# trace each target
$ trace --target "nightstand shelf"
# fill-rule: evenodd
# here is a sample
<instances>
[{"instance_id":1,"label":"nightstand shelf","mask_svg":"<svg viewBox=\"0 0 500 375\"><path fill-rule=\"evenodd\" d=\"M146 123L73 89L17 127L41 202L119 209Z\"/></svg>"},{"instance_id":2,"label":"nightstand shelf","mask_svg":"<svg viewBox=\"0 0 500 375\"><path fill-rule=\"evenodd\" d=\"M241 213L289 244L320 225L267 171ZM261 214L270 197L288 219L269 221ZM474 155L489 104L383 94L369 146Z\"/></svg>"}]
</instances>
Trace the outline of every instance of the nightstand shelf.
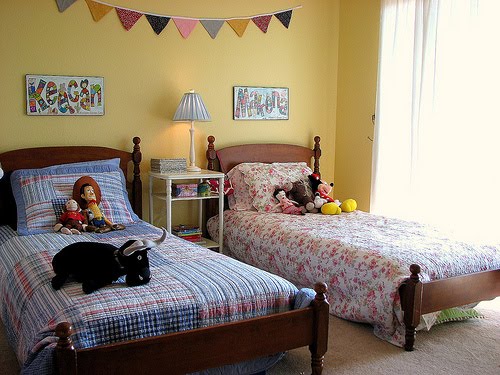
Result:
<instances>
[{"instance_id":1,"label":"nightstand shelf","mask_svg":"<svg viewBox=\"0 0 500 375\"><path fill-rule=\"evenodd\" d=\"M217 199L219 198L219 194L214 194L210 196L202 196L182 197L177 197L171 196L171 201L179 201L198 200L213 199ZM153 195L155 197L162 200L167 200L167 194L165 193L158 193L154 192Z\"/></svg>"},{"instance_id":2,"label":"nightstand shelf","mask_svg":"<svg viewBox=\"0 0 500 375\"><path fill-rule=\"evenodd\" d=\"M206 170L199 172L163 173L149 172L149 180L149 220L152 224L154 209L153 203L155 197L166 202L166 230L172 234L172 202L179 201L198 201L198 226L202 229L203 211L203 201L210 199L218 199L219 207L219 212L223 213L224 195L221 188L219 193L208 196L176 197L172 195L172 183L175 181L184 181L195 180L198 184L207 179L219 179L219 186L224 186L224 173ZM223 214L219 215L219 243L203 237L204 242L201 246L209 248L217 248L220 253L223 249ZM153 191L153 181L156 179L164 181L165 185L165 192L159 193Z\"/></svg>"}]
</instances>

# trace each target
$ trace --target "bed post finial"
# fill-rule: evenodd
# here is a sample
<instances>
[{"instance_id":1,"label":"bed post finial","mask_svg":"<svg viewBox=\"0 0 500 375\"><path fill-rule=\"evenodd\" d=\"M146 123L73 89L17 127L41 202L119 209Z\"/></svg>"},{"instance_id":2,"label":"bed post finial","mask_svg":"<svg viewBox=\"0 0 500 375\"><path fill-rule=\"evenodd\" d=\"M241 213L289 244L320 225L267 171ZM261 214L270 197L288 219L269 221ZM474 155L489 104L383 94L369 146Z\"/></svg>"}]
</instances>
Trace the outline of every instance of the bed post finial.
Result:
<instances>
[{"instance_id":1,"label":"bed post finial","mask_svg":"<svg viewBox=\"0 0 500 375\"><path fill-rule=\"evenodd\" d=\"M314 149L313 147L314 155L314 173L320 175L319 160L321 156L320 140L321 140L320 136L315 136L314 139Z\"/></svg>"},{"instance_id":2,"label":"bed post finial","mask_svg":"<svg viewBox=\"0 0 500 375\"><path fill-rule=\"evenodd\" d=\"M311 354L311 361L312 375L322 375L324 356L327 350L328 338L329 312L329 304L326 299L327 285L321 281L314 284L314 289L316 293L315 299L310 303L314 310L314 342L309 347Z\"/></svg>"},{"instance_id":3,"label":"bed post finial","mask_svg":"<svg viewBox=\"0 0 500 375\"><path fill-rule=\"evenodd\" d=\"M76 352L72 341L71 336L74 332L72 326L69 322L62 322L57 325L55 331L56 336L59 338L57 342L56 349L56 361L58 370L60 374L76 374Z\"/></svg>"},{"instance_id":4,"label":"bed post finial","mask_svg":"<svg viewBox=\"0 0 500 375\"><path fill-rule=\"evenodd\" d=\"M208 145L206 153L207 161L208 159L208 164L207 169L210 170L214 170L214 160L215 162L217 156L216 155L214 143L215 141L215 137L210 135L207 139L208 141Z\"/></svg>"},{"instance_id":5,"label":"bed post finial","mask_svg":"<svg viewBox=\"0 0 500 375\"><path fill-rule=\"evenodd\" d=\"M132 199L133 211L142 219L142 184L140 174L140 164L142 160L142 155L140 147L141 138L136 136L133 139L134 146L132 154L132 160L134 165L133 170L132 193Z\"/></svg>"}]
</instances>

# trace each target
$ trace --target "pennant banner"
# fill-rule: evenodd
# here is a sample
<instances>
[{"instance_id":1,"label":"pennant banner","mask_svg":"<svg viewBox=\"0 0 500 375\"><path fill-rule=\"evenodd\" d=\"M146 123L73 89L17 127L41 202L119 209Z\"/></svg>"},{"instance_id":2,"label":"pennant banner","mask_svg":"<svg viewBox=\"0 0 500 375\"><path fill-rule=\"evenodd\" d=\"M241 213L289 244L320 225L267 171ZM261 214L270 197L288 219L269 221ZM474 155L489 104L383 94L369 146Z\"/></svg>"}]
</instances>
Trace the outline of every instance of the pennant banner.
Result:
<instances>
[{"instance_id":1,"label":"pennant banner","mask_svg":"<svg viewBox=\"0 0 500 375\"><path fill-rule=\"evenodd\" d=\"M198 20L189 19L181 18L173 18L173 20L176 26L181 34L184 38L188 38L198 22Z\"/></svg>"},{"instance_id":2,"label":"pennant banner","mask_svg":"<svg viewBox=\"0 0 500 375\"><path fill-rule=\"evenodd\" d=\"M213 39L215 39L219 31L223 25L225 21L223 20L200 20L200 22L204 27L211 37Z\"/></svg>"},{"instance_id":3,"label":"pennant banner","mask_svg":"<svg viewBox=\"0 0 500 375\"><path fill-rule=\"evenodd\" d=\"M129 31L144 14L154 32L158 35L165 29L171 19L173 19L175 25L183 38L188 38L196 26L199 21L213 40L216 38L224 23L228 23L238 36L242 37L246 30L250 20L264 33L267 33L268 27L274 15L288 30L291 19L293 10L303 8L300 6L266 14L262 14L245 17L221 18L197 18L166 15L147 13L137 10L120 7L98 0L85 0L88 6L93 18L96 22L100 20L114 8L124 28ZM60 12L64 11L77 0L56 0Z\"/></svg>"},{"instance_id":4,"label":"pennant banner","mask_svg":"<svg viewBox=\"0 0 500 375\"><path fill-rule=\"evenodd\" d=\"M101 19L108 13L113 9L113 7L105 5L95 2L92 0L86 0L88 6L90 10L93 17L94 21L98 22Z\"/></svg>"},{"instance_id":5,"label":"pennant banner","mask_svg":"<svg viewBox=\"0 0 500 375\"><path fill-rule=\"evenodd\" d=\"M267 33L267 30L272 17L272 15L264 15L266 16L261 16L252 18L252 20L258 27L262 32Z\"/></svg>"},{"instance_id":6,"label":"pennant banner","mask_svg":"<svg viewBox=\"0 0 500 375\"><path fill-rule=\"evenodd\" d=\"M227 22L233 29L239 37L242 37L247 27L250 20L248 19L233 19L231 20L227 20Z\"/></svg>"},{"instance_id":7,"label":"pennant banner","mask_svg":"<svg viewBox=\"0 0 500 375\"><path fill-rule=\"evenodd\" d=\"M291 20L292 14L292 10L288 10L286 11L274 14L277 19L279 19L282 24L287 28L288 28Z\"/></svg>"},{"instance_id":8,"label":"pennant banner","mask_svg":"<svg viewBox=\"0 0 500 375\"><path fill-rule=\"evenodd\" d=\"M170 19L169 17L163 17L146 14L145 16L156 34L159 35L167 25L169 23Z\"/></svg>"},{"instance_id":9,"label":"pennant banner","mask_svg":"<svg viewBox=\"0 0 500 375\"><path fill-rule=\"evenodd\" d=\"M141 13L125 9L119 8L115 8L117 14L124 27L127 31L131 29L143 14Z\"/></svg>"},{"instance_id":10,"label":"pennant banner","mask_svg":"<svg viewBox=\"0 0 500 375\"><path fill-rule=\"evenodd\" d=\"M70 6L75 2L77 1L75 0L56 0L58 7L59 11L62 12L63 12Z\"/></svg>"}]
</instances>

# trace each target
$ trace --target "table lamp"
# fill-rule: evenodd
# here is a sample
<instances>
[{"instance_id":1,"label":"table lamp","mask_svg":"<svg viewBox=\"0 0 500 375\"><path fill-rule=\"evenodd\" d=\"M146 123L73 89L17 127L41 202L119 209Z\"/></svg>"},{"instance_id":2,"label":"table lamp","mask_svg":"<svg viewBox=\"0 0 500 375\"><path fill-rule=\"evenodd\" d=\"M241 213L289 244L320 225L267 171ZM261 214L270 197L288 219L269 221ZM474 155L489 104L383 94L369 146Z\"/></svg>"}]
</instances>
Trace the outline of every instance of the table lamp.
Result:
<instances>
[{"instance_id":1,"label":"table lamp","mask_svg":"<svg viewBox=\"0 0 500 375\"><path fill-rule=\"evenodd\" d=\"M190 158L189 165L187 168L188 172L200 172L202 168L196 167L194 141L194 121L210 121L211 118L200 95L192 90L189 92L184 94L176 111L173 118L174 121L191 121L190 136Z\"/></svg>"}]
</instances>

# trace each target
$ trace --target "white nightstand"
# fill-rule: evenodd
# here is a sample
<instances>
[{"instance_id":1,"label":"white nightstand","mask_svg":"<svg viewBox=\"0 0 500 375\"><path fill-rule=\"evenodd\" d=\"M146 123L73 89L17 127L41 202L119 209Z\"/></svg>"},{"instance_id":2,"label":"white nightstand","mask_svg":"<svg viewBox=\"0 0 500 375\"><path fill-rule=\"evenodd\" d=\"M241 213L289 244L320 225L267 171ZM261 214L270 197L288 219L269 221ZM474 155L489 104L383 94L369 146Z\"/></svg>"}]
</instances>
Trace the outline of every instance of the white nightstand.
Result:
<instances>
[{"instance_id":1,"label":"white nightstand","mask_svg":"<svg viewBox=\"0 0 500 375\"><path fill-rule=\"evenodd\" d=\"M172 196L172 182L181 180L185 181L194 180L198 183L202 182L207 179L219 179L219 186L224 187L224 173L206 170L201 170L201 172L161 173L149 172L149 222L153 223L153 198L155 197L166 201L166 228L169 233L172 233L172 224L171 220L172 206L172 202L176 201L195 200L199 200L198 209L198 225L202 229L203 211L203 201L207 199L218 199L219 207L219 243L207 239L203 246L209 248L218 248L221 253L223 249L223 219L224 197L223 189L219 189L219 194L213 194L209 196L177 197ZM165 193L153 193L153 180L157 179L165 181Z\"/></svg>"}]
</instances>

